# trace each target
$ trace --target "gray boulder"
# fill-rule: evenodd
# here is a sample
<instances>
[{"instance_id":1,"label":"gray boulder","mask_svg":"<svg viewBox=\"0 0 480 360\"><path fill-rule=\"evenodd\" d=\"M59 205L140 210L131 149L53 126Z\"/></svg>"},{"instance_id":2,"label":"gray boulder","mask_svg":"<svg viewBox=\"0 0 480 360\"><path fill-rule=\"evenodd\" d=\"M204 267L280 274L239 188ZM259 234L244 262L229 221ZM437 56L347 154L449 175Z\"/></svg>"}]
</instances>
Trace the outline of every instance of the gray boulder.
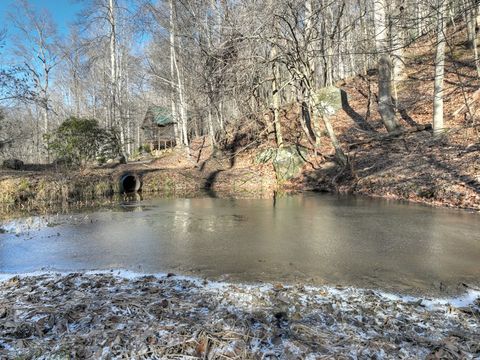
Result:
<instances>
[{"instance_id":1,"label":"gray boulder","mask_svg":"<svg viewBox=\"0 0 480 360\"><path fill-rule=\"evenodd\" d=\"M329 116L333 115L342 108L342 90L336 87L331 86L319 89L315 94L314 99L316 106L317 110L321 116Z\"/></svg>"},{"instance_id":2,"label":"gray boulder","mask_svg":"<svg viewBox=\"0 0 480 360\"><path fill-rule=\"evenodd\" d=\"M257 155L257 162L262 163L272 162L276 173L277 179L280 182L288 180L298 176L302 168L305 163L306 151L302 149L299 149L295 146L289 146L277 149L273 148L270 148L263 151Z\"/></svg>"},{"instance_id":3,"label":"gray boulder","mask_svg":"<svg viewBox=\"0 0 480 360\"><path fill-rule=\"evenodd\" d=\"M306 155L305 150L299 149L295 146L287 146L289 147L280 148L276 150L276 154L273 158L273 163L278 181L283 181L291 179L299 175L300 172L305 163L304 159Z\"/></svg>"}]
</instances>

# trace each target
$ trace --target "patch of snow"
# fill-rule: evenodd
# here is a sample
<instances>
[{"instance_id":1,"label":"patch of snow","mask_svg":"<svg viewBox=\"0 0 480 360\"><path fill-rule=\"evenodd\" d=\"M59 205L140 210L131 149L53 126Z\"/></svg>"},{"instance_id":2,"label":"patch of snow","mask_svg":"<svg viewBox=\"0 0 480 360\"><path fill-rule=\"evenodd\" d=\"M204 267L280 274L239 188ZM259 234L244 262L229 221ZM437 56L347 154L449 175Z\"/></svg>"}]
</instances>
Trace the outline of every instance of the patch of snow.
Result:
<instances>
[{"instance_id":1,"label":"patch of snow","mask_svg":"<svg viewBox=\"0 0 480 360\"><path fill-rule=\"evenodd\" d=\"M1 340L0 341L0 348L2 348L8 351L12 352L16 349L15 348L6 342L5 342Z\"/></svg>"},{"instance_id":2,"label":"patch of snow","mask_svg":"<svg viewBox=\"0 0 480 360\"><path fill-rule=\"evenodd\" d=\"M242 291L228 293L229 296L233 297L236 303L247 305L257 298L258 294L265 294L275 287L269 283L247 284L230 283L225 281L208 281L204 279L192 276L176 275L169 277L167 273L145 273L122 269L107 270L69 271L38 271L22 273L0 273L0 282L4 282L16 277L35 277L42 276L55 277L66 276L77 273L87 275L110 275L128 280L137 280L147 276L151 276L159 280L165 280L176 283L176 291L182 291L184 286L183 282L187 281L189 286L194 285L205 290L218 293L235 287ZM446 298L425 298L366 289L349 287L341 288L330 286L304 286L304 290L312 294L316 303L330 302L334 309L341 308L353 298L359 299L363 296L368 295L377 296L383 300L408 304L415 303L429 311L438 310L447 306L458 308L466 307L473 304L480 296L480 291L471 289L459 296ZM300 296L298 300L302 305L306 305L311 298L305 294ZM294 287L288 285L284 285L285 291Z\"/></svg>"}]
</instances>

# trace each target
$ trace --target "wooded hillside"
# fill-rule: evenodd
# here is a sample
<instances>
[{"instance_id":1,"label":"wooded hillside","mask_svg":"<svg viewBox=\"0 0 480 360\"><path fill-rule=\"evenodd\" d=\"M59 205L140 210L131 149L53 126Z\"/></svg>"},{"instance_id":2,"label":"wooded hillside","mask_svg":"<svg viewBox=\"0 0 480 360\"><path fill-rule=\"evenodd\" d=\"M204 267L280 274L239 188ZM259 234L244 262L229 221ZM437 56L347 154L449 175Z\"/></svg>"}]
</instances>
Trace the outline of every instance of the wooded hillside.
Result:
<instances>
[{"instance_id":1,"label":"wooded hillside","mask_svg":"<svg viewBox=\"0 0 480 360\"><path fill-rule=\"evenodd\" d=\"M431 125L436 139L453 127L476 127L477 90L480 71L477 44L479 5L473 0L344 0L340 1L286 0L279 1L225 0L196 1L184 0L84 0L78 18L70 27L67 35L60 33L48 13L22 0L11 7L10 21L0 36L3 46L0 51L1 151L4 158L18 158L27 162L52 162L47 139L67 118L96 119L101 127L115 134L122 154L129 158L145 144L141 126L146 113L152 105L168 109L175 124L175 144L186 150L194 137L207 136L213 147L224 147L233 141L260 143L270 142L279 147L292 143L306 147L321 161L325 156L324 141L334 150L337 163L346 166L350 160L350 148L377 137L377 132L399 133L426 129L417 125ZM320 89L333 87L356 88L357 93L342 93L342 111L334 116L324 109ZM343 112L354 120L347 131L341 127Z\"/></svg>"}]
</instances>

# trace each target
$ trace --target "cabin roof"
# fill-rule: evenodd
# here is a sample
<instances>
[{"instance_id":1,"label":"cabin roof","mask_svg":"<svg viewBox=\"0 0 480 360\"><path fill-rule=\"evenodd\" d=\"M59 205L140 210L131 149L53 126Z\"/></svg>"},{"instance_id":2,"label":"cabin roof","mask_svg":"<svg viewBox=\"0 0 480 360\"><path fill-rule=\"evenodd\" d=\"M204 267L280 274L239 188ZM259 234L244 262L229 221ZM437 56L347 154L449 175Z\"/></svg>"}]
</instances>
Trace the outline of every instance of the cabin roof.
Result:
<instances>
[{"instance_id":1,"label":"cabin roof","mask_svg":"<svg viewBox=\"0 0 480 360\"><path fill-rule=\"evenodd\" d=\"M165 126L170 125L175 123L169 110L163 107L159 106L152 106L149 107L145 116L144 124L149 122L158 126Z\"/></svg>"}]
</instances>

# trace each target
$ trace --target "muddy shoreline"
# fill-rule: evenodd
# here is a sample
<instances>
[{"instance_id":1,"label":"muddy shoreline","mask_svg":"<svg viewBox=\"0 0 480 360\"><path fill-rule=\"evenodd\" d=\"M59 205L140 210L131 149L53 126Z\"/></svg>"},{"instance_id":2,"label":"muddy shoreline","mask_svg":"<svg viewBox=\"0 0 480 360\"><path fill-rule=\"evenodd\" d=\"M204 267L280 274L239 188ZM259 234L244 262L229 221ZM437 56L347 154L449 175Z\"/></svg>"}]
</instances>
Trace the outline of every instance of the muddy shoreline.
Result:
<instances>
[{"instance_id":1,"label":"muddy shoreline","mask_svg":"<svg viewBox=\"0 0 480 360\"><path fill-rule=\"evenodd\" d=\"M357 187L356 183L346 178L342 183L334 185L332 171L317 172L313 175L308 172L303 173L301 177L280 185L276 181L274 172L268 171L265 177L254 175L254 171L226 171L212 187L208 183L208 177L195 169L157 169L147 173L126 165L121 171L102 173L74 173L24 172L20 171L4 173L0 169L0 218L4 219L36 214L64 213L86 209L112 206L122 201L160 197L187 197L210 196L225 198L268 198L305 192L331 193L341 196L345 195L413 203L434 207L458 209L478 213L480 209L480 203L475 201L466 203L453 199L437 197L422 197L412 193L403 193L394 188L382 188L377 191ZM141 178L142 188L138 194L125 195L120 193L119 180L124 173L130 173Z\"/></svg>"},{"instance_id":2,"label":"muddy shoreline","mask_svg":"<svg viewBox=\"0 0 480 360\"><path fill-rule=\"evenodd\" d=\"M121 178L128 174L136 177L141 184L138 195L145 198L157 196L162 197L192 197L200 195L227 197L240 197L257 198L272 197L278 188L272 165L260 164L236 167L228 170L216 165L212 168L207 165L200 168L191 164L167 165L173 155L168 160L158 159L147 162L135 162L110 168L94 167L81 170L47 168L42 170L26 171L0 170L0 217L8 217L9 213L44 213L55 212L60 208L79 208L112 203L133 197L123 195Z\"/></svg>"}]
</instances>

